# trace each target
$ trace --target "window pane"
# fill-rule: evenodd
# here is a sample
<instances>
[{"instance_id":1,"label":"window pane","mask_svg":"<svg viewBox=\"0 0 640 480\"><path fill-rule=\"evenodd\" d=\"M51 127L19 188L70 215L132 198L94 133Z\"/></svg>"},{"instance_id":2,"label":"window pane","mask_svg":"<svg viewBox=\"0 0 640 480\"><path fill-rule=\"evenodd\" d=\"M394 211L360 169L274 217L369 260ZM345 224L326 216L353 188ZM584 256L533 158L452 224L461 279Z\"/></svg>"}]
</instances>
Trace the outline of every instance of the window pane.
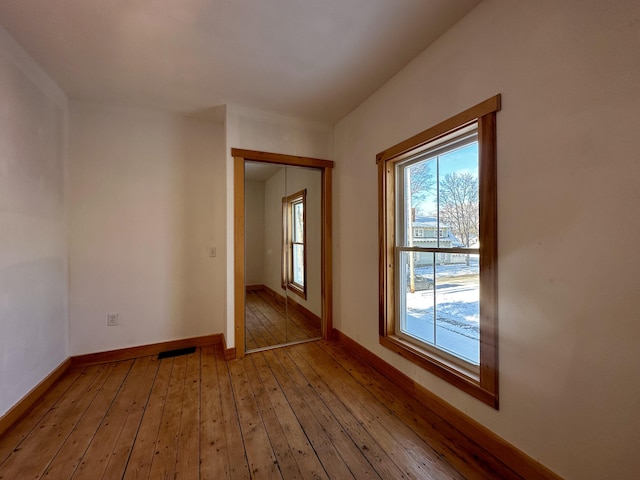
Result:
<instances>
[{"instance_id":1,"label":"window pane","mask_svg":"<svg viewBox=\"0 0 640 480\"><path fill-rule=\"evenodd\" d=\"M421 252L403 252L400 255L398 284L399 288L398 296L400 300L400 332L428 344L435 345L434 314L435 294L434 267L434 254Z\"/></svg>"},{"instance_id":2,"label":"window pane","mask_svg":"<svg viewBox=\"0 0 640 480\"><path fill-rule=\"evenodd\" d=\"M304 245L300 244L293 244L292 267L293 278L293 282L299 285L304 286Z\"/></svg>"},{"instance_id":3,"label":"window pane","mask_svg":"<svg viewBox=\"0 0 640 480\"><path fill-rule=\"evenodd\" d=\"M292 242L303 243L304 214L303 202L293 204L292 213Z\"/></svg>"},{"instance_id":4,"label":"window pane","mask_svg":"<svg viewBox=\"0 0 640 480\"><path fill-rule=\"evenodd\" d=\"M439 176L438 188L439 198L439 229L440 247L448 248L453 247L465 247L478 248L479 228L478 151L478 143L475 142L439 156L438 164Z\"/></svg>"},{"instance_id":5,"label":"window pane","mask_svg":"<svg viewBox=\"0 0 640 480\"><path fill-rule=\"evenodd\" d=\"M450 254L436 254L435 297L436 345L440 348L475 365L479 365L479 268L478 255Z\"/></svg>"},{"instance_id":6,"label":"window pane","mask_svg":"<svg viewBox=\"0 0 640 480\"><path fill-rule=\"evenodd\" d=\"M435 157L414 163L404 168L405 199L402 215L405 228L403 234L404 246L435 247L437 238L437 179L436 162Z\"/></svg>"},{"instance_id":7,"label":"window pane","mask_svg":"<svg viewBox=\"0 0 640 480\"><path fill-rule=\"evenodd\" d=\"M479 268L477 255L451 254L440 254L420 252L401 252L399 268L399 295L400 303L399 320L399 333L443 350L474 365L479 365Z\"/></svg>"}]
</instances>

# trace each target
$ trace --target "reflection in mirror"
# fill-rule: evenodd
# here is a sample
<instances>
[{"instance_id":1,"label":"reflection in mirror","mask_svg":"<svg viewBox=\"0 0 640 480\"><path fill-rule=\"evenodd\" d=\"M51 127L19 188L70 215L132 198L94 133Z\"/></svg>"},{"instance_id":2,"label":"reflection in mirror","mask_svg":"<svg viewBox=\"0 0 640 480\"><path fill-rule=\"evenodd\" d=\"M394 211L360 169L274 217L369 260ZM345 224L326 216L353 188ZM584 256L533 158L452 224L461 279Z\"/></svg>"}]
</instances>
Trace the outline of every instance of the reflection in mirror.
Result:
<instances>
[{"instance_id":1,"label":"reflection in mirror","mask_svg":"<svg viewBox=\"0 0 640 480\"><path fill-rule=\"evenodd\" d=\"M321 171L316 169L246 161L245 169L245 350L249 351L321 338Z\"/></svg>"}]
</instances>

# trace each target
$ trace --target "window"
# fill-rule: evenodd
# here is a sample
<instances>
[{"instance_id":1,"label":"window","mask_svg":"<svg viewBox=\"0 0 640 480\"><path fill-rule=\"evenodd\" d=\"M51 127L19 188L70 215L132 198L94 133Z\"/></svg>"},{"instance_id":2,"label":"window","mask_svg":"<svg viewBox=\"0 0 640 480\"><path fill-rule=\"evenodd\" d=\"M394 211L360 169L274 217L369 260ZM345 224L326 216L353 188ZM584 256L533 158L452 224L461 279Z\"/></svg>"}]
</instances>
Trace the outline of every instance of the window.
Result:
<instances>
[{"instance_id":1,"label":"window","mask_svg":"<svg viewBox=\"0 0 640 480\"><path fill-rule=\"evenodd\" d=\"M283 243L285 250L283 257L284 261L283 270L283 287L287 288L296 294L306 299L306 220L305 216L306 208L306 189L287 197L283 198L283 232L285 240Z\"/></svg>"},{"instance_id":2,"label":"window","mask_svg":"<svg viewBox=\"0 0 640 480\"><path fill-rule=\"evenodd\" d=\"M416 228L415 231L415 237L424 237L424 229L420 228Z\"/></svg>"},{"instance_id":3,"label":"window","mask_svg":"<svg viewBox=\"0 0 640 480\"><path fill-rule=\"evenodd\" d=\"M488 404L498 409L497 332L497 222L496 169L496 113L500 108L500 96L496 96L378 154L380 206L380 343ZM434 225L434 242L413 244L413 223ZM420 288L422 284L434 288Z\"/></svg>"}]
</instances>

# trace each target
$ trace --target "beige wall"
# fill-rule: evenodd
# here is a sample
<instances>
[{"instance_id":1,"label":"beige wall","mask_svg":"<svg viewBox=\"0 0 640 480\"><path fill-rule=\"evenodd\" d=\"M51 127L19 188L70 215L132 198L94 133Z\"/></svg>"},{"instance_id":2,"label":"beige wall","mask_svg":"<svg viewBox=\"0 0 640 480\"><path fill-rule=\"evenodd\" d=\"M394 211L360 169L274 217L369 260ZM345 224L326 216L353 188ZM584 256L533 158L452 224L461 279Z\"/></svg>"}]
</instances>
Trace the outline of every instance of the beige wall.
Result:
<instances>
[{"instance_id":1,"label":"beige wall","mask_svg":"<svg viewBox=\"0 0 640 480\"><path fill-rule=\"evenodd\" d=\"M264 276L263 282L268 287L280 294L285 294L281 287L282 249L282 199L285 194L285 169L283 166L278 172L273 175L264 182L264 197L263 202L264 220L264 247L263 254Z\"/></svg>"},{"instance_id":2,"label":"beige wall","mask_svg":"<svg viewBox=\"0 0 640 480\"><path fill-rule=\"evenodd\" d=\"M635 253L640 232L637 210L640 203L637 114L640 108L640 3L624 1L548 1L522 2L486 0L339 124L335 132L336 154L334 273L334 325L476 420L561 475L571 479L636 478L640 469L640 347L640 324L636 300L640 287L640 263ZM503 109L498 115L500 411L495 411L378 345L378 291L376 153L497 93L503 94Z\"/></svg>"},{"instance_id":3,"label":"beige wall","mask_svg":"<svg viewBox=\"0 0 640 480\"><path fill-rule=\"evenodd\" d=\"M0 26L0 417L68 356L67 261L65 175L68 106L66 96L48 76L36 65L7 33Z\"/></svg>"},{"instance_id":4,"label":"beige wall","mask_svg":"<svg viewBox=\"0 0 640 480\"><path fill-rule=\"evenodd\" d=\"M245 180L245 285L261 285L265 283L264 280L265 206L265 181Z\"/></svg>"},{"instance_id":5,"label":"beige wall","mask_svg":"<svg viewBox=\"0 0 640 480\"><path fill-rule=\"evenodd\" d=\"M158 112L110 107L73 102L71 110L70 145L70 263L71 286L70 307L71 351L72 355L221 332L223 328L225 236L224 227L224 134L222 124L200 122ZM106 315L110 312L120 313L120 325L107 328ZM217 257L209 258L209 246L217 248Z\"/></svg>"}]
</instances>

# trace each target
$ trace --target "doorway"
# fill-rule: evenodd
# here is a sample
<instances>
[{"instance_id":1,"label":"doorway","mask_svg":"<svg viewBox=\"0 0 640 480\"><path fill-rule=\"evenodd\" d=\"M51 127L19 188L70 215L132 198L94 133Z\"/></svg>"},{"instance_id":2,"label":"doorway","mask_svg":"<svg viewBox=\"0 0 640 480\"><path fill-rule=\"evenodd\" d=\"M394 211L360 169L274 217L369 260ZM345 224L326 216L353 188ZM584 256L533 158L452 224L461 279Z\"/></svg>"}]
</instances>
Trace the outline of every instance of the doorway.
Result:
<instances>
[{"instance_id":1,"label":"doorway","mask_svg":"<svg viewBox=\"0 0 640 480\"><path fill-rule=\"evenodd\" d=\"M235 244L234 275L235 329L236 355L241 356L247 352L321 338L330 339L332 331L331 248L331 177L332 161L236 149L231 149L234 160L234 234Z\"/></svg>"}]
</instances>

